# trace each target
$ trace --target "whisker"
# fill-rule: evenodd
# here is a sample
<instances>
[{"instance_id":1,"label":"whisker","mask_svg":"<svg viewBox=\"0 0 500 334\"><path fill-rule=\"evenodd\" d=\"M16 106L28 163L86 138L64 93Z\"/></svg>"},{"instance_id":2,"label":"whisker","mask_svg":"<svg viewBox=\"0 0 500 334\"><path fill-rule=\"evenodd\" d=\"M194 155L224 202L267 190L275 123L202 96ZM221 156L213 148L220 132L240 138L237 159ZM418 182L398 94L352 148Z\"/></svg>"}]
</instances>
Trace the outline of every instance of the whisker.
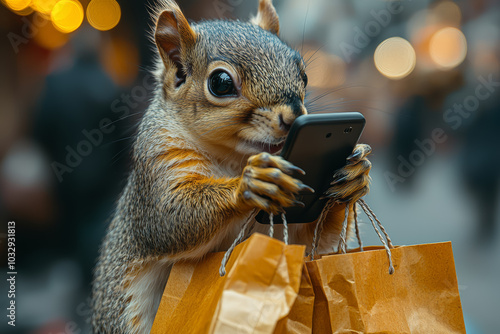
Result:
<instances>
[{"instance_id":1,"label":"whisker","mask_svg":"<svg viewBox=\"0 0 500 334\"><path fill-rule=\"evenodd\" d=\"M356 102L378 102L375 100L365 99L347 100L344 98L340 98L327 104L316 104L317 101L307 105L309 106L307 107L322 106L326 106L324 105L332 106L337 105L348 104Z\"/></svg>"},{"instance_id":2,"label":"whisker","mask_svg":"<svg viewBox=\"0 0 500 334\"><path fill-rule=\"evenodd\" d=\"M311 59L327 44L323 44L319 46L317 50L315 50L315 52L310 56L309 57L309 58L305 60L306 65L306 69L312 62Z\"/></svg>"},{"instance_id":3,"label":"whisker","mask_svg":"<svg viewBox=\"0 0 500 334\"><path fill-rule=\"evenodd\" d=\"M126 119L137 115L143 113L143 111L138 112L134 113L124 116L123 116L107 124L106 127L114 124L115 123Z\"/></svg>"},{"instance_id":4,"label":"whisker","mask_svg":"<svg viewBox=\"0 0 500 334\"><path fill-rule=\"evenodd\" d=\"M125 151L129 149L128 147L122 149L111 158L111 163L109 164L113 165L117 163L120 159L121 158L120 155Z\"/></svg>"},{"instance_id":5,"label":"whisker","mask_svg":"<svg viewBox=\"0 0 500 334\"><path fill-rule=\"evenodd\" d=\"M313 103L327 96L336 92L337 91L330 91L323 93L314 97L306 102L310 103Z\"/></svg>"},{"instance_id":6,"label":"whisker","mask_svg":"<svg viewBox=\"0 0 500 334\"><path fill-rule=\"evenodd\" d=\"M320 59L320 55L315 56L314 53L308 60L306 64L305 68L311 70L315 68L311 66L314 64L315 64L316 60Z\"/></svg>"},{"instance_id":7,"label":"whisker","mask_svg":"<svg viewBox=\"0 0 500 334\"><path fill-rule=\"evenodd\" d=\"M325 92L313 97L309 102L314 102L331 94L342 91L343 90L354 88L359 88L357 87L364 88L373 88L369 86L364 86L356 84L355 86L353 83L353 85L337 87L338 88L331 89Z\"/></svg>"},{"instance_id":8,"label":"whisker","mask_svg":"<svg viewBox=\"0 0 500 334\"><path fill-rule=\"evenodd\" d=\"M308 109L309 113L318 113L327 111L332 112L343 112L336 108L350 106L348 105L335 105L331 106L327 105L325 106L318 106L309 110ZM353 105L352 108L360 110L362 109L378 111L379 112L390 115L395 115L392 113L372 106L362 105ZM345 110L348 111L353 111L351 110Z\"/></svg>"},{"instance_id":9,"label":"whisker","mask_svg":"<svg viewBox=\"0 0 500 334\"><path fill-rule=\"evenodd\" d=\"M131 139L135 138L135 135L131 135L133 136L130 136L114 140L103 145L103 146L107 146L120 142Z\"/></svg>"},{"instance_id":10,"label":"whisker","mask_svg":"<svg viewBox=\"0 0 500 334\"><path fill-rule=\"evenodd\" d=\"M305 37L305 31L307 19L310 5L310 0L309 2L308 0L306 13L303 25L302 40L301 50L300 54L304 53L303 52L304 43Z\"/></svg>"}]
</instances>

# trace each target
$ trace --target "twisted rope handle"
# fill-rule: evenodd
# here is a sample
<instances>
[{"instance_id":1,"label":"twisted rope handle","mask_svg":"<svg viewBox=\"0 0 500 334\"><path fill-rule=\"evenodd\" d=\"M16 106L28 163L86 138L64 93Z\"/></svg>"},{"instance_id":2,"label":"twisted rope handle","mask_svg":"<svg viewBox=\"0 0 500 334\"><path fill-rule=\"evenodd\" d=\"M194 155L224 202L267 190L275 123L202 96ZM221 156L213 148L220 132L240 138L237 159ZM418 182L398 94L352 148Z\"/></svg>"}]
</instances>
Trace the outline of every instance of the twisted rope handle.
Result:
<instances>
[{"instance_id":1,"label":"twisted rope handle","mask_svg":"<svg viewBox=\"0 0 500 334\"><path fill-rule=\"evenodd\" d=\"M345 214L345 218L343 223L341 235L340 234L339 246L337 250L338 253L342 253L345 254L346 252L346 246L347 242L345 238L347 233L348 220L350 201L346 206ZM358 202L357 201L352 204L353 215L354 217L355 231L357 240L359 245L360 251L363 251L363 245L360 234L358 219L356 206Z\"/></svg>"},{"instance_id":2,"label":"twisted rope handle","mask_svg":"<svg viewBox=\"0 0 500 334\"><path fill-rule=\"evenodd\" d=\"M395 270L393 265L391 249L394 247L388 234L382 224L373 211L362 198L352 204L356 234L357 239L360 247L360 251L363 251L363 246L359 230L356 206L358 203L369 219L385 249L389 260L389 274L393 274ZM255 217L259 211L254 210L243 226L237 237L224 255L219 271L220 277L226 274L226 266L230 256L234 249L243 239L253 227L255 223ZM336 202L330 198L325 205L318 219L314 233L311 254L311 260L314 260L316 251L317 251L326 215ZM337 252L345 255L347 246L347 231L349 216L350 202L346 204L344 218ZM283 238L286 245L288 245L289 236L288 231L288 225L284 211L281 215L283 223ZM269 215L269 236L274 237L274 216L271 212Z\"/></svg>"},{"instance_id":3,"label":"twisted rope handle","mask_svg":"<svg viewBox=\"0 0 500 334\"><path fill-rule=\"evenodd\" d=\"M380 222L376 217L373 212L368 206L364 200L359 200L360 205L363 210L368 217L372 224L372 225L376 232L386 251L388 257L389 263L389 274L393 274L395 271L393 264L392 259L391 249L394 248L388 236L386 231L382 228L387 239L387 243L378 227L382 226ZM376 224L374 220L378 220Z\"/></svg>"},{"instance_id":4,"label":"twisted rope handle","mask_svg":"<svg viewBox=\"0 0 500 334\"><path fill-rule=\"evenodd\" d=\"M379 227L382 231L386 239L388 244L391 249L394 248L394 247L390 238L388 234L383 226L373 211L363 199L359 199L360 205L364 205L367 210L369 211L372 216L376 221Z\"/></svg>"},{"instance_id":5,"label":"twisted rope handle","mask_svg":"<svg viewBox=\"0 0 500 334\"><path fill-rule=\"evenodd\" d=\"M349 204L351 203L347 203L345 209L344 221L343 221L341 233L337 252L340 253L345 254L346 252L346 248L347 240L346 242L347 229L349 213Z\"/></svg>"},{"instance_id":6,"label":"twisted rope handle","mask_svg":"<svg viewBox=\"0 0 500 334\"><path fill-rule=\"evenodd\" d=\"M229 248L225 253L223 258L219 269L219 273L222 278L226 273L226 266L229 259L234 249L244 238L252 229L255 223L255 218L258 212L255 208L249 217L242 227L238 235L233 242ZM281 217L283 221L283 225L284 227L283 232L283 236L285 244L288 245L289 236L288 231L288 226L286 218L285 213L282 213ZM269 224L270 222L269 231L269 236L272 237L274 236L274 216L271 212L269 215Z\"/></svg>"},{"instance_id":7,"label":"twisted rope handle","mask_svg":"<svg viewBox=\"0 0 500 334\"><path fill-rule=\"evenodd\" d=\"M316 225L313 238L311 253L311 260L314 260L316 251L319 246L319 242L321 235L326 215L331 208L335 204L334 200L330 199L329 199L321 212Z\"/></svg>"},{"instance_id":8,"label":"twisted rope handle","mask_svg":"<svg viewBox=\"0 0 500 334\"><path fill-rule=\"evenodd\" d=\"M283 237L285 245L288 245L288 239L289 241L288 232L288 226L285 213L283 212L281 215L282 220L283 224Z\"/></svg>"},{"instance_id":9,"label":"twisted rope handle","mask_svg":"<svg viewBox=\"0 0 500 334\"><path fill-rule=\"evenodd\" d=\"M219 273L222 278L226 273L226 266L230 256L235 248L242 240L253 227L255 223L255 218L258 212L255 208L247 220L244 224L237 237L226 252L221 262L221 265L219 269Z\"/></svg>"},{"instance_id":10,"label":"twisted rope handle","mask_svg":"<svg viewBox=\"0 0 500 334\"><path fill-rule=\"evenodd\" d=\"M274 215L275 214L271 213L269 215L269 235L272 239L274 236Z\"/></svg>"},{"instance_id":11,"label":"twisted rope handle","mask_svg":"<svg viewBox=\"0 0 500 334\"><path fill-rule=\"evenodd\" d=\"M285 214L283 212L281 216L283 223L284 227L283 234L284 241L287 246L288 244L288 239L289 241L288 232L288 226ZM269 216L269 235L272 239L274 236L274 214L270 213Z\"/></svg>"},{"instance_id":12,"label":"twisted rope handle","mask_svg":"<svg viewBox=\"0 0 500 334\"><path fill-rule=\"evenodd\" d=\"M358 222L357 211L356 205L357 207L357 201L353 203L353 210L355 227L355 231L357 239L361 253L363 250L363 244L361 239L359 226Z\"/></svg>"},{"instance_id":13,"label":"twisted rope handle","mask_svg":"<svg viewBox=\"0 0 500 334\"><path fill-rule=\"evenodd\" d=\"M386 251L389 262L389 274L393 274L395 270L393 265L391 249L394 247L388 234L382 224L373 211L363 199L360 199L352 204L356 234L360 249L360 251L363 251L363 246L360 234L356 206L358 203L369 219L374 229L382 243ZM314 234L311 255L311 260L314 260L315 254L317 250L325 218L328 211L335 203L331 198L325 206L318 219ZM339 253L345 254L347 250L346 249L347 241L346 239L349 215L350 203L346 203L344 220L342 226L339 243L337 251Z\"/></svg>"}]
</instances>

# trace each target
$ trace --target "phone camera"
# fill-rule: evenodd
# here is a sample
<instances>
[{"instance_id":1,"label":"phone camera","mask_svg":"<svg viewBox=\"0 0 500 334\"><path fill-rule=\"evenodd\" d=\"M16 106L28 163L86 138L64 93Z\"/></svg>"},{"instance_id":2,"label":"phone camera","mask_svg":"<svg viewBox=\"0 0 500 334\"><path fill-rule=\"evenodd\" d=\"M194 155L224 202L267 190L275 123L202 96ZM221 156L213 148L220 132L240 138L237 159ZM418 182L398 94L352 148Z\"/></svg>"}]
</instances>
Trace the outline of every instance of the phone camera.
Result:
<instances>
[{"instance_id":1,"label":"phone camera","mask_svg":"<svg viewBox=\"0 0 500 334\"><path fill-rule=\"evenodd\" d=\"M326 136L326 138L330 138L332 135L332 133L327 133Z\"/></svg>"},{"instance_id":2,"label":"phone camera","mask_svg":"<svg viewBox=\"0 0 500 334\"><path fill-rule=\"evenodd\" d=\"M345 128L344 131L345 134L353 132L352 131L352 127L348 127L350 128Z\"/></svg>"}]
</instances>

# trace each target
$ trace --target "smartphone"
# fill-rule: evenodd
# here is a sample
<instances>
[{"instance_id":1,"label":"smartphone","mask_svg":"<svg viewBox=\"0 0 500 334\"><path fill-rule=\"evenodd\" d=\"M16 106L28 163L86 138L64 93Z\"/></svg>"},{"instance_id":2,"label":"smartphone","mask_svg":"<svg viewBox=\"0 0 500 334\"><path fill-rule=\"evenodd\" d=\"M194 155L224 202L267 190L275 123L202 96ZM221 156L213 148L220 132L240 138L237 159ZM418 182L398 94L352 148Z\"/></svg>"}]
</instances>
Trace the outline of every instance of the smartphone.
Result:
<instances>
[{"instance_id":1,"label":"smartphone","mask_svg":"<svg viewBox=\"0 0 500 334\"><path fill-rule=\"evenodd\" d=\"M299 116L294 122L286 139L281 155L285 159L305 171L305 176L298 173L292 175L314 189L315 193L311 194L307 192L297 194L296 199L304 203L305 207L293 207L285 208L287 223L307 223L315 221L319 216L327 200L321 198L329 187L336 171L346 165L346 159L353 151L364 129L365 119L360 112L343 112L341 113L330 113L310 114ZM269 224L269 214L262 210L256 218L259 223ZM282 223L280 215L273 218L274 223Z\"/></svg>"}]
</instances>

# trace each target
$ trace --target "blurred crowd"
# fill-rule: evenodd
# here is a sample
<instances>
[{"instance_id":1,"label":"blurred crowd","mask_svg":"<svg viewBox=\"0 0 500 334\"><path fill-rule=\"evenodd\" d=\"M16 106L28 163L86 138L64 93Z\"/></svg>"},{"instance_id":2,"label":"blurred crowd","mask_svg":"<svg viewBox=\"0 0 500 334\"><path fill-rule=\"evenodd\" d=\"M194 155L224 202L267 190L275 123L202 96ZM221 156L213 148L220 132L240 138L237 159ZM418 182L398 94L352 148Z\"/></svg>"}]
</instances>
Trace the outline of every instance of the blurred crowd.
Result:
<instances>
[{"instance_id":1,"label":"blurred crowd","mask_svg":"<svg viewBox=\"0 0 500 334\"><path fill-rule=\"evenodd\" d=\"M99 16L92 19L90 10L83 10L81 20L59 23L51 10L63 1L51 0L1 0L0 11L0 148L0 262L4 269L7 263L5 241L8 221L16 221L16 261L18 265L18 321L15 329L0 322L0 332L25 333L75 333L88 331L88 297L92 270L113 206L125 182L130 162L130 148L135 130L153 89L148 71L153 63L154 52L149 37L151 26L147 4L141 1L119 1L115 3L116 22L108 26L99 23ZM362 140L373 147L375 155L386 167L380 184L393 192L404 194L414 191L419 173L434 159L445 159L460 177L460 190L468 199L468 208L473 214L471 243L488 249L498 239L500 112L500 4L494 0L466 0L454 1L274 0L280 19L280 35L301 52L308 65L309 91L307 106L310 112L360 111L366 116L367 124ZM224 17L245 20L256 12L257 0L179 0L180 5L187 17L194 20ZM92 1L72 1L83 9L90 8Z\"/></svg>"}]
</instances>

